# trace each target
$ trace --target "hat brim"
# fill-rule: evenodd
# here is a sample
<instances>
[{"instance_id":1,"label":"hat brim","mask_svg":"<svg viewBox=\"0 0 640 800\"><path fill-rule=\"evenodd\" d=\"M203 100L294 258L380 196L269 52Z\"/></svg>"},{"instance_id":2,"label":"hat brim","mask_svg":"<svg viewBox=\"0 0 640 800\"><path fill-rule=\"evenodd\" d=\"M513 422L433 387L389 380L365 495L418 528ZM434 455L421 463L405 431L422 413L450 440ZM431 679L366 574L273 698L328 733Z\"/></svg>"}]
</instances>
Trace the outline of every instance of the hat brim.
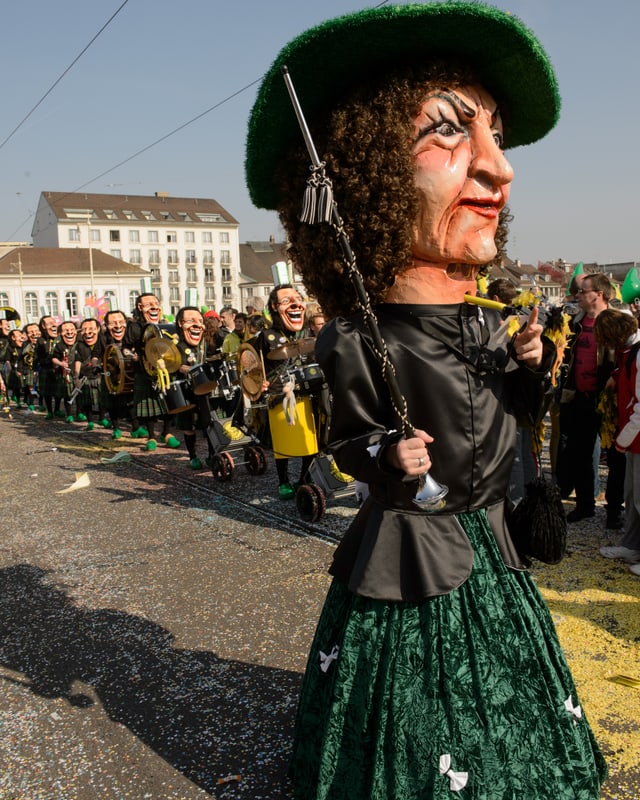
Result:
<instances>
[{"instance_id":1,"label":"hat brim","mask_svg":"<svg viewBox=\"0 0 640 800\"><path fill-rule=\"evenodd\" d=\"M263 80L249 119L245 166L247 183L252 200L257 207L276 210L280 202L274 177L277 167L302 135L282 77L282 67L287 66L309 126L322 118L348 89L386 68L406 63L424 62L449 58L469 65L505 112L505 147L510 148L531 143L541 138L553 128L559 116L560 98L553 68L544 50L534 35L516 17L495 8L472 2L447 2L419 5L391 6L367 10L330 20L301 34L282 49Z\"/></svg>"}]
</instances>

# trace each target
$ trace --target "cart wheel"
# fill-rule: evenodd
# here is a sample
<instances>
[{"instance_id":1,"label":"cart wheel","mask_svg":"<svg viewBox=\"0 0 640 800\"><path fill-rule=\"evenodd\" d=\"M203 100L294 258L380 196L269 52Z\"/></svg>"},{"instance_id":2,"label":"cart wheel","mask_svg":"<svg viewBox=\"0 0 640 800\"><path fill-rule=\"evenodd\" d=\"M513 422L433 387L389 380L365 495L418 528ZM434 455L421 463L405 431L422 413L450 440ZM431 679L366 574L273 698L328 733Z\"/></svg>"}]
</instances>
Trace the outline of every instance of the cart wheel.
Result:
<instances>
[{"instance_id":1,"label":"cart wheel","mask_svg":"<svg viewBox=\"0 0 640 800\"><path fill-rule=\"evenodd\" d=\"M212 473L215 479L220 482L226 482L232 480L234 469L234 462L232 456L227 452L223 452L212 457L212 466L211 464Z\"/></svg>"},{"instance_id":2,"label":"cart wheel","mask_svg":"<svg viewBox=\"0 0 640 800\"><path fill-rule=\"evenodd\" d=\"M261 447L256 445L246 446L244 453L247 471L252 475L261 475L265 473L267 469L267 459L265 450Z\"/></svg>"},{"instance_id":3,"label":"cart wheel","mask_svg":"<svg viewBox=\"0 0 640 800\"><path fill-rule=\"evenodd\" d=\"M303 484L298 489L296 495L296 506L299 513L303 520L310 522L316 522L322 517L326 509L326 503L325 494L322 488L315 484Z\"/></svg>"}]
</instances>

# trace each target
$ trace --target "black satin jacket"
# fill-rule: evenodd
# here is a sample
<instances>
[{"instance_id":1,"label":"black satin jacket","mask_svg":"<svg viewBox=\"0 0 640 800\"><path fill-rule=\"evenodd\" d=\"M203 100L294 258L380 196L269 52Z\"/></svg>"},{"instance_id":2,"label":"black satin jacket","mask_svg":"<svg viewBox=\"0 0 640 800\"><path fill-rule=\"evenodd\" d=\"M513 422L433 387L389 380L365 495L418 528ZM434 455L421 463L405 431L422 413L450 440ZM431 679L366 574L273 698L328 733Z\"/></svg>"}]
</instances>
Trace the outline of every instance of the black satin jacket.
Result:
<instances>
[{"instance_id":1,"label":"black satin jacket","mask_svg":"<svg viewBox=\"0 0 640 800\"><path fill-rule=\"evenodd\" d=\"M335 553L331 573L346 582L354 593L381 599L415 601L451 591L466 580L473 565L473 549L455 514L485 509L505 564L518 570L524 567L512 544L504 520L504 500L513 458L516 423L536 418L548 386L548 373L556 353L552 343L543 338L545 350L542 366L535 371L516 363L507 350L507 336L496 337L502 319L497 312L469 305L379 305L376 314L402 394L406 398L410 423L435 437L429 446L433 478L449 487L445 508L436 514L423 512L412 503L418 483L385 464L384 447L402 436L402 426L393 406L362 315L332 321L320 331L315 352L334 396L329 446L341 470L368 484L370 494Z\"/></svg>"}]
</instances>

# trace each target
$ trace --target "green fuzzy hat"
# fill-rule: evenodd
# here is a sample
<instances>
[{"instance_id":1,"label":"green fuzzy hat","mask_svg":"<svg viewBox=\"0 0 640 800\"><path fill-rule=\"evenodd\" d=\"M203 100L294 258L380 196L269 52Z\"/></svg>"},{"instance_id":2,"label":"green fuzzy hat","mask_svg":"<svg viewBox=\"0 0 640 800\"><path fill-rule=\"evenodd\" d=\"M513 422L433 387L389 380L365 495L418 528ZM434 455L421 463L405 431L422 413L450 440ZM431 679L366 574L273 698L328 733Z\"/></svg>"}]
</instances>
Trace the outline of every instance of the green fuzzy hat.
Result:
<instances>
[{"instance_id":1,"label":"green fuzzy hat","mask_svg":"<svg viewBox=\"0 0 640 800\"><path fill-rule=\"evenodd\" d=\"M282 49L262 82L249 121L245 164L247 184L254 204L261 208L278 209L279 199L274 177L278 165L303 138L281 74L281 67L287 66L311 132L347 90L392 66L450 57L468 64L500 105L503 114L505 146L509 148L531 143L541 138L553 128L559 116L560 99L553 69L545 52L533 33L511 14L478 2L451 2L390 6L361 11L330 20L301 34Z\"/></svg>"}]
</instances>

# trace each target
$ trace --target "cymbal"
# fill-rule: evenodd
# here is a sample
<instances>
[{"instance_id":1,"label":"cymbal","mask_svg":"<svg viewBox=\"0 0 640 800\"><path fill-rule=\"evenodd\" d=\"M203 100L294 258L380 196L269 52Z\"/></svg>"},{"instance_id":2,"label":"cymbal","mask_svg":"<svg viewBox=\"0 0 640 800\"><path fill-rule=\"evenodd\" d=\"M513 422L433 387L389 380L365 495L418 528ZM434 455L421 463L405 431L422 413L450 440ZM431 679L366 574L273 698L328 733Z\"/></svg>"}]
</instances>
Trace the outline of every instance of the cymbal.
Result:
<instances>
[{"instance_id":1,"label":"cymbal","mask_svg":"<svg viewBox=\"0 0 640 800\"><path fill-rule=\"evenodd\" d=\"M152 375L157 363L161 358L164 362L164 366L170 374L178 371L182 363L182 358L180 352L172 340L162 336L149 338L145 345L143 363L148 374Z\"/></svg>"},{"instance_id":2,"label":"cymbal","mask_svg":"<svg viewBox=\"0 0 640 800\"><path fill-rule=\"evenodd\" d=\"M284 360L296 358L302 355L310 354L314 351L315 341L314 337L295 340L273 350L266 355L269 360Z\"/></svg>"},{"instance_id":3,"label":"cymbal","mask_svg":"<svg viewBox=\"0 0 640 800\"><path fill-rule=\"evenodd\" d=\"M243 343L239 349L237 355L241 375L240 380L244 393L253 401L257 401L263 391L263 384L266 378L261 360L253 346L247 343Z\"/></svg>"}]
</instances>

